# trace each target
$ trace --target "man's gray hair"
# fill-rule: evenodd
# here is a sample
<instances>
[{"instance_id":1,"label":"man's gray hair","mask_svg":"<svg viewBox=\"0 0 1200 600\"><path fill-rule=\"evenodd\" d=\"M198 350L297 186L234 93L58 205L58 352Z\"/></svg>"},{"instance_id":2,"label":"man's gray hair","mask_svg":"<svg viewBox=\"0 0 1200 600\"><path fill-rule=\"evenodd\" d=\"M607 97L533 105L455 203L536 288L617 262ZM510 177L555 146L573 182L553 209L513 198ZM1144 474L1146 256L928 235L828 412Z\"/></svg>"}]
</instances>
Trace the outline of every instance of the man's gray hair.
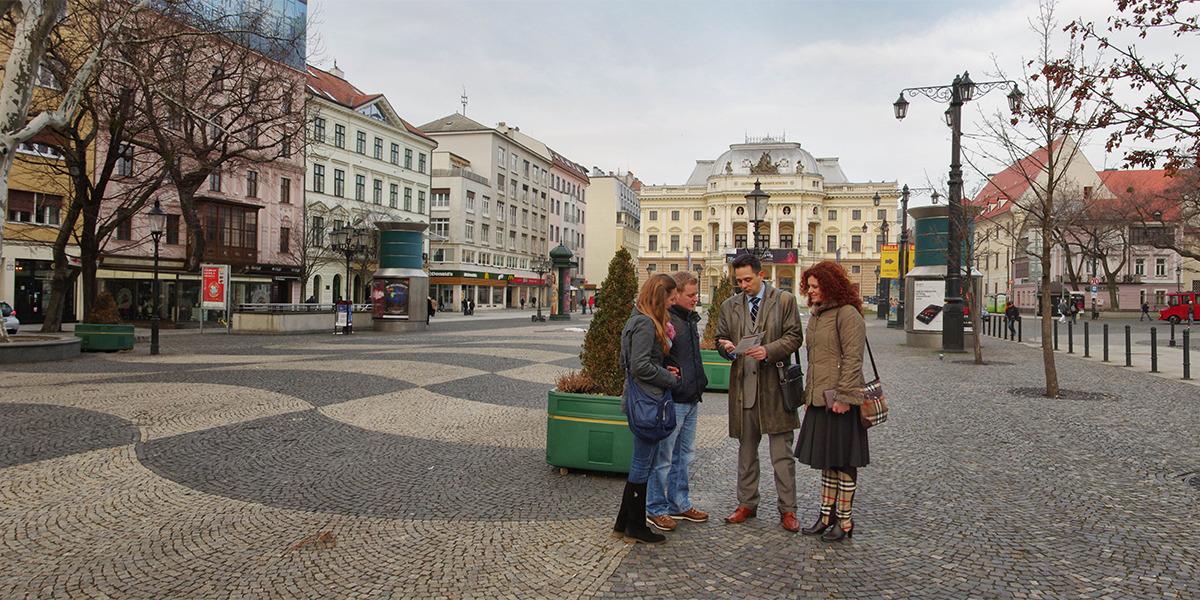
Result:
<instances>
[{"instance_id":1,"label":"man's gray hair","mask_svg":"<svg viewBox=\"0 0 1200 600\"><path fill-rule=\"evenodd\" d=\"M691 271L678 271L671 275L678 289L682 290L682 288L688 284L693 284L700 285L697 278Z\"/></svg>"}]
</instances>

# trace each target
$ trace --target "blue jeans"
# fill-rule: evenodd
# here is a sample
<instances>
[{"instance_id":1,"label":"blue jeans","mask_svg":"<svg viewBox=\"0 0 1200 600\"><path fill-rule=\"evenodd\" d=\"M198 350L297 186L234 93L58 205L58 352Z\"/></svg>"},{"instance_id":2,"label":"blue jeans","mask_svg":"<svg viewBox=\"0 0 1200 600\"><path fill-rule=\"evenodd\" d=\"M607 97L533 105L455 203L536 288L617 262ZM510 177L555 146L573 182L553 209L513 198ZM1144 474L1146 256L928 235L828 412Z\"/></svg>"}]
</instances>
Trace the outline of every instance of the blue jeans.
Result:
<instances>
[{"instance_id":1,"label":"blue jeans","mask_svg":"<svg viewBox=\"0 0 1200 600\"><path fill-rule=\"evenodd\" d=\"M698 421L699 403L675 403L676 427L672 434L659 443L654 459L654 465L650 472L647 491L647 515L680 514L692 508L689 498L689 469L694 457L695 438Z\"/></svg>"},{"instance_id":2,"label":"blue jeans","mask_svg":"<svg viewBox=\"0 0 1200 600\"><path fill-rule=\"evenodd\" d=\"M633 436L633 450L630 469L627 480L628 482L636 484L646 483L649 475L652 457L655 455L656 448L661 445L661 442L651 442L639 437L635 434Z\"/></svg>"}]
</instances>

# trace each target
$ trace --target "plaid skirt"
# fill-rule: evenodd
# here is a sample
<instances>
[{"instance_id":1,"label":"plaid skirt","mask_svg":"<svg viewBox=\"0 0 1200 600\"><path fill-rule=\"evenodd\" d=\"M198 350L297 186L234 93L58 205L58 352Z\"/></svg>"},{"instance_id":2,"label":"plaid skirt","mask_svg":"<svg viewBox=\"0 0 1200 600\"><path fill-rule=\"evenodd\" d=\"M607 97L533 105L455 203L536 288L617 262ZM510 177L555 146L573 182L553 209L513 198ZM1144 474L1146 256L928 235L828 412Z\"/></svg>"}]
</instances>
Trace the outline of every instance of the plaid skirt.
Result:
<instances>
[{"instance_id":1,"label":"plaid skirt","mask_svg":"<svg viewBox=\"0 0 1200 600\"><path fill-rule=\"evenodd\" d=\"M862 467L869 464L868 431L860 425L860 407L852 405L846 413L838 414L824 407L807 406L794 455L800 462L808 465L815 469L834 469L847 466Z\"/></svg>"}]
</instances>

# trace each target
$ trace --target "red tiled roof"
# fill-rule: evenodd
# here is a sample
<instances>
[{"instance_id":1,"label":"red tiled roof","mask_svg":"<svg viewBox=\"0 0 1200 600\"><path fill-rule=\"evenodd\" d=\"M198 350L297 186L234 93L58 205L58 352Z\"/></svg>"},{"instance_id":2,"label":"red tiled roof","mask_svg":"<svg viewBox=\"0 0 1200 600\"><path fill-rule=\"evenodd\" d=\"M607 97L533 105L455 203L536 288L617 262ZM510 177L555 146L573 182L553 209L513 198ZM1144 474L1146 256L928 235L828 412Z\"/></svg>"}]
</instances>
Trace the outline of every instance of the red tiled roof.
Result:
<instances>
[{"instance_id":1,"label":"red tiled roof","mask_svg":"<svg viewBox=\"0 0 1200 600\"><path fill-rule=\"evenodd\" d=\"M361 107L383 97L383 94L367 94L345 80L311 65L307 65L307 86L312 93L352 109L356 110ZM400 118L402 124L409 132L431 141L435 141L417 127Z\"/></svg>"},{"instance_id":2,"label":"red tiled roof","mask_svg":"<svg viewBox=\"0 0 1200 600\"><path fill-rule=\"evenodd\" d=\"M1095 199L1100 208L1112 210L1131 216L1151 217L1158 211L1162 216L1153 220L1171 221L1180 219L1181 209L1178 198L1172 199L1172 189L1177 180L1166 174L1165 169L1147 170L1103 171L1098 175L1115 197Z\"/></svg>"},{"instance_id":3,"label":"red tiled roof","mask_svg":"<svg viewBox=\"0 0 1200 600\"><path fill-rule=\"evenodd\" d=\"M1001 172L993 175L985 186L969 204L978 206L981 210L975 220L983 220L995 217L1009 212L1014 201L1022 196L1029 189L1031 182L1045 167L1049 154L1046 148L1042 147ZM1058 137L1052 146L1057 149L1065 137Z\"/></svg>"},{"instance_id":4,"label":"red tiled roof","mask_svg":"<svg viewBox=\"0 0 1200 600\"><path fill-rule=\"evenodd\" d=\"M342 105L351 108L356 108L381 96L380 94L366 94L347 81L311 65L307 65L307 84L310 90L315 94Z\"/></svg>"}]
</instances>

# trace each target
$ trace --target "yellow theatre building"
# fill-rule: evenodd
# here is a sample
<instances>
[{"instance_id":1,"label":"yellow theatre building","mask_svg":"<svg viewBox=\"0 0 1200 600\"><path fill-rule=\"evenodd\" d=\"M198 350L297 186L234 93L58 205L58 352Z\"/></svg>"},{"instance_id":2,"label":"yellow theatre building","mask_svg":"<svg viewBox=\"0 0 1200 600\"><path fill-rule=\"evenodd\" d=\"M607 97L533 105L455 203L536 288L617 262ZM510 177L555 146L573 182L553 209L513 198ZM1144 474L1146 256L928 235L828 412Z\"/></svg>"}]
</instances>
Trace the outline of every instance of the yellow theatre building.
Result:
<instances>
[{"instance_id":1,"label":"yellow theatre building","mask_svg":"<svg viewBox=\"0 0 1200 600\"><path fill-rule=\"evenodd\" d=\"M763 260L767 279L775 287L796 293L802 269L824 260L836 260L845 267L850 279L864 295L875 295L878 283L878 268L884 244L894 244L900 230L896 223L899 192L895 182L850 182L836 158L816 158L798 143L772 137L748 138L742 144L733 144L716 159L699 159L685 184L643 186L639 194L641 215L641 241L639 245L639 277L643 282L650 273L690 269L700 274L702 300L708 302L710 290L735 255L755 246L746 197L758 182L769 197L765 218L759 225L760 243L771 255ZM881 223L890 222L886 235Z\"/></svg>"}]
</instances>

